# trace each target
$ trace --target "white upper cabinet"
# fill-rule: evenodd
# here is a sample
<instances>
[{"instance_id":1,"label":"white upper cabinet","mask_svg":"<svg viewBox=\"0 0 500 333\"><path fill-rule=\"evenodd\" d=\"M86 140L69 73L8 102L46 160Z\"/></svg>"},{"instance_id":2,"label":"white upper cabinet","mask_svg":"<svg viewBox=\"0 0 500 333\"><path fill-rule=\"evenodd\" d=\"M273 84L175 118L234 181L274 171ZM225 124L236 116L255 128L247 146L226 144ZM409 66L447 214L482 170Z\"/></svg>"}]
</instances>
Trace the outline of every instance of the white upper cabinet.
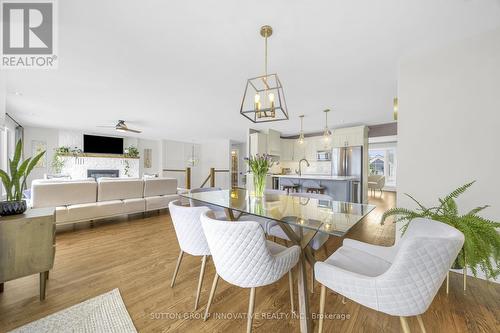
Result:
<instances>
[{"instance_id":1,"label":"white upper cabinet","mask_svg":"<svg viewBox=\"0 0 500 333\"><path fill-rule=\"evenodd\" d=\"M255 156L256 154L260 154L260 155L268 153L267 146L267 135L262 133L253 133L251 134L250 135L250 156Z\"/></svg>"},{"instance_id":2,"label":"white upper cabinet","mask_svg":"<svg viewBox=\"0 0 500 333\"><path fill-rule=\"evenodd\" d=\"M364 145L365 137L367 134L367 130L365 126L356 126L358 127L343 128L334 130L332 141L332 147L360 146Z\"/></svg>"},{"instance_id":3,"label":"white upper cabinet","mask_svg":"<svg viewBox=\"0 0 500 333\"><path fill-rule=\"evenodd\" d=\"M312 161L316 160L316 155L318 148L319 141L317 137L311 137L306 139L304 144L305 152L305 158L310 161Z\"/></svg>"},{"instance_id":4,"label":"white upper cabinet","mask_svg":"<svg viewBox=\"0 0 500 333\"><path fill-rule=\"evenodd\" d=\"M280 160L283 161L293 161L294 157L294 142L297 140L291 139L281 139L281 151Z\"/></svg>"},{"instance_id":5,"label":"white upper cabinet","mask_svg":"<svg viewBox=\"0 0 500 333\"><path fill-rule=\"evenodd\" d=\"M307 145L307 141L301 144L298 143L298 140L292 140L294 141L293 150L293 159L294 161L298 161L303 158L305 158L306 148Z\"/></svg>"},{"instance_id":6,"label":"white upper cabinet","mask_svg":"<svg viewBox=\"0 0 500 333\"><path fill-rule=\"evenodd\" d=\"M280 132L270 129L269 130L267 136L267 152L269 155L280 156L281 154L281 143Z\"/></svg>"}]
</instances>

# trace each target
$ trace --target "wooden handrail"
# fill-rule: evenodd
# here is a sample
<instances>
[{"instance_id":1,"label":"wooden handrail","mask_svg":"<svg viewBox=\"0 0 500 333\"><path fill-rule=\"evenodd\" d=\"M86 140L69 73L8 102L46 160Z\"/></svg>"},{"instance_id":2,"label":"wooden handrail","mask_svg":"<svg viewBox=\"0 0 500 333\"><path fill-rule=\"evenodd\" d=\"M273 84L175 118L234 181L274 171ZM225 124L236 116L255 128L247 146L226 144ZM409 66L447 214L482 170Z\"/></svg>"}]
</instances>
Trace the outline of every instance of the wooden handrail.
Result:
<instances>
[{"instance_id":1,"label":"wooden handrail","mask_svg":"<svg viewBox=\"0 0 500 333\"><path fill-rule=\"evenodd\" d=\"M185 183L185 188L189 190L190 188L191 190L191 168L189 167L184 168L186 169L163 169L164 172L185 172L186 176Z\"/></svg>"},{"instance_id":2,"label":"wooden handrail","mask_svg":"<svg viewBox=\"0 0 500 333\"><path fill-rule=\"evenodd\" d=\"M210 179L210 187L215 187L215 178L216 173L220 173L225 172L229 173L230 171L231 170L221 169L218 170L214 168L210 168L210 170L209 174L200 187L201 188L203 188Z\"/></svg>"},{"instance_id":3,"label":"wooden handrail","mask_svg":"<svg viewBox=\"0 0 500 333\"><path fill-rule=\"evenodd\" d=\"M200 187L201 188L203 188L210 180L210 187L215 187L215 179L216 173L229 173L230 171L231 170L224 169L220 169L210 168L210 170L209 174ZM186 169L163 169L164 172L185 172L186 176L185 187L187 190L191 189L191 169L190 167L186 167Z\"/></svg>"}]
</instances>

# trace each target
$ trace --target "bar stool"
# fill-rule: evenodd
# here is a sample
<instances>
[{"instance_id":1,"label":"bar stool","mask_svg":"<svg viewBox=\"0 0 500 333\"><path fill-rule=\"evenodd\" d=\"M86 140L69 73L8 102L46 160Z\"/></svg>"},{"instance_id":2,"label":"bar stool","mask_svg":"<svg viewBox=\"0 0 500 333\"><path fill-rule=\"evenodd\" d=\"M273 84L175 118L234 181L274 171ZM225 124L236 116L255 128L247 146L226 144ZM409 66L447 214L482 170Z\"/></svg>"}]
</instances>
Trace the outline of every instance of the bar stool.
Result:
<instances>
[{"instance_id":1,"label":"bar stool","mask_svg":"<svg viewBox=\"0 0 500 333\"><path fill-rule=\"evenodd\" d=\"M320 194L324 194L325 190L325 187L321 186L320 184L316 182L311 180L308 180L303 183L302 187L305 189L306 193L313 193Z\"/></svg>"},{"instance_id":2,"label":"bar stool","mask_svg":"<svg viewBox=\"0 0 500 333\"><path fill-rule=\"evenodd\" d=\"M300 187L299 184L296 184L291 181L292 180L286 179L281 179L280 182L280 184L282 188L282 190L286 191L287 193L291 193L298 192Z\"/></svg>"}]
</instances>

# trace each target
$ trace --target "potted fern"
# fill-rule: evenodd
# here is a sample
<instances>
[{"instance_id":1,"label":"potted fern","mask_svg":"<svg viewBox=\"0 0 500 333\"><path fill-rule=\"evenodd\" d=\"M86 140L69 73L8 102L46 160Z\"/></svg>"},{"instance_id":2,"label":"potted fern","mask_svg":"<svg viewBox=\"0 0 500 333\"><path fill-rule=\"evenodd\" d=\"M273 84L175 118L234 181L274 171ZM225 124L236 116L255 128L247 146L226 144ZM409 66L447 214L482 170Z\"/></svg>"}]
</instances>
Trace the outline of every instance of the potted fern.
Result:
<instances>
[{"instance_id":1,"label":"potted fern","mask_svg":"<svg viewBox=\"0 0 500 333\"><path fill-rule=\"evenodd\" d=\"M0 177L6 191L6 201L0 201L0 215L7 215L22 214L27 208L26 200L23 200L23 191L26 186L27 177L45 153L44 151L31 158L31 157L21 162L21 157L23 145L21 139L17 143L13 159L9 159L9 172L0 169Z\"/></svg>"},{"instance_id":2,"label":"potted fern","mask_svg":"<svg viewBox=\"0 0 500 333\"><path fill-rule=\"evenodd\" d=\"M426 207L410 195L404 194L417 204L418 208L414 210L403 208L392 208L385 212L382 217L382 225L389 217L394 216L394 223L404 223L401 229L404 234L411 220L418 218L426 218L445 223L457 229L463 233L465 237L464 245L455 262L453 268L462 268L466 266L470 268L475 277L477 274L478 267L486 274L487 278L495 278L499 275L500 241L500 236L496 229L500 227L500 223L481 217L478 213L490 206L486 205L477 207L464 214L460 213L457 206L456 199L474 184L475 180L458 188L443 198L439 198L439 204L434 207Z\"/></svg>"}]
</instances>

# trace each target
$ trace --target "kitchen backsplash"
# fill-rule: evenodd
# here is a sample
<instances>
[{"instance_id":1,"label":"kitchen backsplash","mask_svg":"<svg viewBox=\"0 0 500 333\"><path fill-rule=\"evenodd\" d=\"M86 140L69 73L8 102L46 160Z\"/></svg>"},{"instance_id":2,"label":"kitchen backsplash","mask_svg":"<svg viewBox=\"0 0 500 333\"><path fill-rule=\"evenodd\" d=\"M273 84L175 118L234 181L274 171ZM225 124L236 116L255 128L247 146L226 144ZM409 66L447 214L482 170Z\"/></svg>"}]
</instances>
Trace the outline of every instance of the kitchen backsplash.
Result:
<instances>
[{"instance_id":1,"label":"kitchen backsplash","mask_svg":"<svg viewBox=\"0 0 500 333\"><path fill-rule=\"evenodd\" d=\"M327 161L309 161L310 165L308 168L304 162L302 162L302 174L310 174L327 175L331 175L331 162ZM279 165L273 167L271 171L274 173L281 173L281 168L290 168L292 174L294 174L296 169L298 169L298 162L288 161L280 162Z\"/></svg>"}]
</instances>

